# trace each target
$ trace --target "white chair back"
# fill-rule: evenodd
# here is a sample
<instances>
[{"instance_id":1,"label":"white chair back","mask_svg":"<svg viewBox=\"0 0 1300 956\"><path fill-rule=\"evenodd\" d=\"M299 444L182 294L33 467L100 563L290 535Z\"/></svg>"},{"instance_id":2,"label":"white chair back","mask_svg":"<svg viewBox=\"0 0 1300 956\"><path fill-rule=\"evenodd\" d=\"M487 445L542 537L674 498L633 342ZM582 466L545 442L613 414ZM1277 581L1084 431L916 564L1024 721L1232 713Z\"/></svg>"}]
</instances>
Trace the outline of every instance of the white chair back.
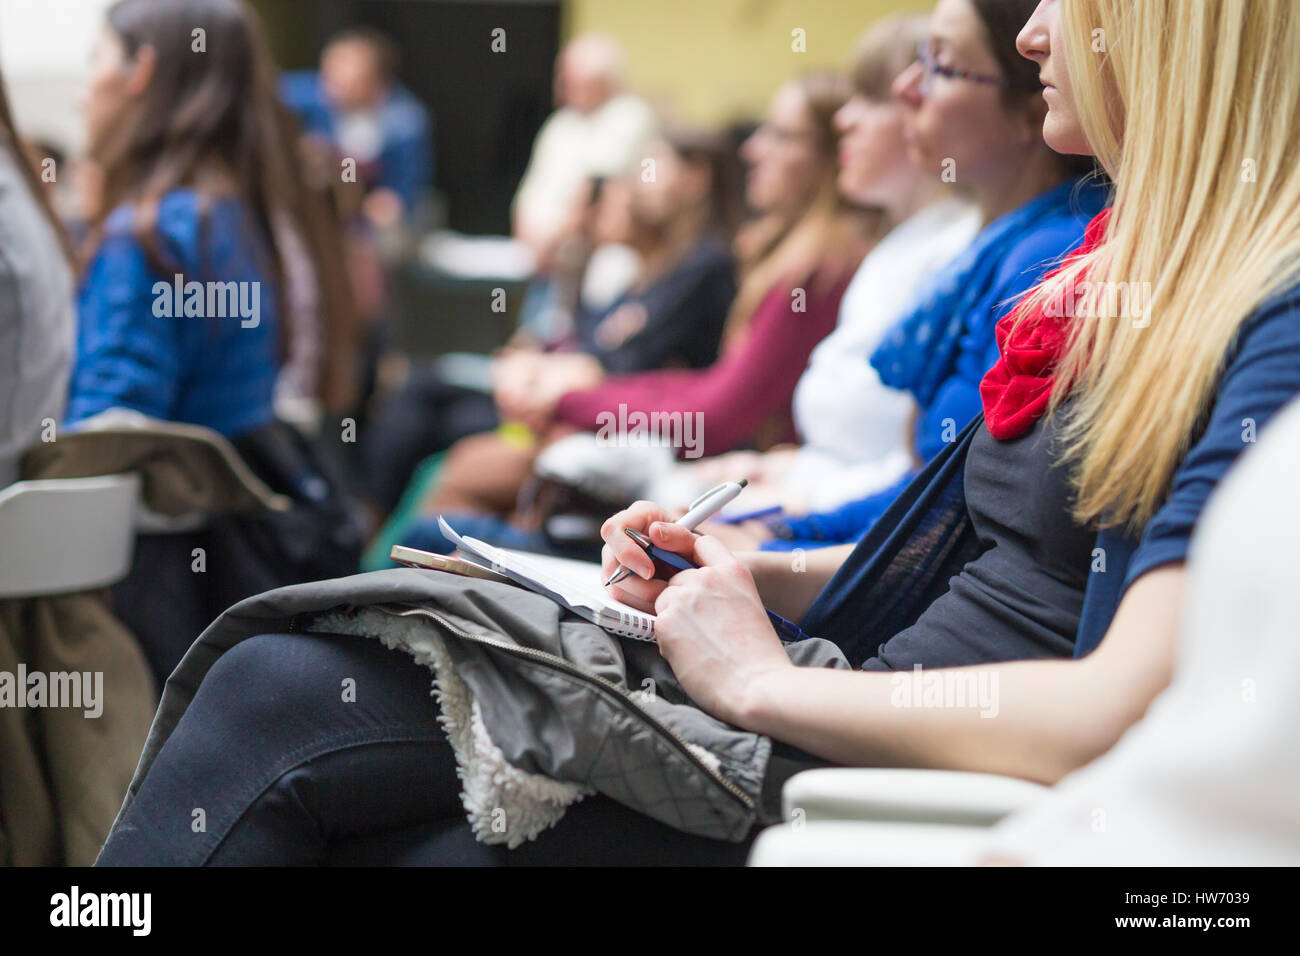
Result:
<instances>
[{"instance_id":1,"label":"white chair back","mask_svg":"<svg viewBox=\"0 0 1300 956\"><path fill-rule=\"evenodd\" d=\"M141 481L136 473L83 478L21 481L0 490L0 598L33 597L81 591L109 585L121 579L129 570L135 538L135 524Z\"/></svg>"}]
</instances>

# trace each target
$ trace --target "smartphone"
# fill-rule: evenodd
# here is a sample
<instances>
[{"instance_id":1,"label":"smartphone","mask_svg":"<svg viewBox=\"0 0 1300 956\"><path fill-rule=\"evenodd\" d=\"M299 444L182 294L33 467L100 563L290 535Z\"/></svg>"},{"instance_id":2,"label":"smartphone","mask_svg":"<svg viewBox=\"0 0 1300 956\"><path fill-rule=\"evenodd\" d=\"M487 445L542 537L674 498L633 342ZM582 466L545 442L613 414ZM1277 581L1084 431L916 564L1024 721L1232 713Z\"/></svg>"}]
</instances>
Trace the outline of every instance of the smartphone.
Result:
<instances>
[{"instance_id":1,"label":"smartphone","mask_svg":"<svg viewBox=\"0 0 1300 956\"><path fill-rule=\"evenodd\" d=\"M514 583L511 579L488 568L460 558L425 551L399 545L393 545L390 552L390 559L407 566L422 569L438 570L470 577L510 584Z\"/></svg>"}]
</instances>

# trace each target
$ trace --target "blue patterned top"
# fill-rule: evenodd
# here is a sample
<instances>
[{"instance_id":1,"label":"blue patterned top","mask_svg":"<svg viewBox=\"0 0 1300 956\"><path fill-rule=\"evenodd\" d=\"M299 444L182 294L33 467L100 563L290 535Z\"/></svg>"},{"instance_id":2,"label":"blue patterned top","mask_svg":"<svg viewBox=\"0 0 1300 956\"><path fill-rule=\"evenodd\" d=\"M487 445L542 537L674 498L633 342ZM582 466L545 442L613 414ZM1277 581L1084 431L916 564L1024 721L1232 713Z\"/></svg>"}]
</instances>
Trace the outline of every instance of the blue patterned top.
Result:
<instances>
[{"instance_id":1,"label":"blue patterned top","mask_svg":"<svg viewBox=\"0 0 1300 956\"><path fill-rule=\"evenodd\" d=\"M974 241L936 277L912 311L893 326L870 359L885 385L912 393L919 406L914 448L921 461L929 461L954 441L958 432L982 410L978 384L998 357L995 329L998 321L1065 256L1082 242L1086 225L1106 204L1110 188L1094 180L1076 178L1066 181L984 227ZM783 537L763 543L763 550L786 550L854 542L879 518L915 475L906 474L895 485L831 510L787 519Z\"/></svg>"}]
</instances>

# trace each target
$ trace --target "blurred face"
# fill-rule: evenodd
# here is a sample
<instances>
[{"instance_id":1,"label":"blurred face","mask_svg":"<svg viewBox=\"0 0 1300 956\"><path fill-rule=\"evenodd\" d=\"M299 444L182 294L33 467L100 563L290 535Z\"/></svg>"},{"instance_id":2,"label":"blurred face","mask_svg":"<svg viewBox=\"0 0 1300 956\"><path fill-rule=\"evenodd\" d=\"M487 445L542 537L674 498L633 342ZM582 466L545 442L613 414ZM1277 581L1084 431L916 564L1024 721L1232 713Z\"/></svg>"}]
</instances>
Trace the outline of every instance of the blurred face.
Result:
<instances>
[{"instance_id":1,"label":"blurred face","mask_svg":"<svg viewBox=\"0 0 1300 956\"><path fill-rule=\"evenodd\" d=\"M958 182L976 186L1010 168L1018 167L1025 151L1036 146L1042 134L1029 110L1005 106L999 85L970 78L971 74L986 79L1000 78L1002 71L987 44L984 27L969 0L939 0L931 19L927 52L940 72L935 74L919 59L895 80L893 94L908 111L903 135L913 161L924 171L938 172L952 159ZM968 76L942 75L955 71Z\"/></svg>"},{"instance_id":2,"label":"blurred face","mask_svg":"<svg viewBox=\"0 0 1300 956\"><path fill-rule=\"evenodd\" d=\"M889 205L907 190L920 171L910 162L903 136L905 112L901 104L892 100L880 101L856 92L836 114L835 123L840 135L838 157L839 164L838 187L843 196L853 202L864 205Z\"/></svg>"},{"instance_id":3,"label":"blurred face","mask_svg":"<svg viewBox=\"0 0 1300 956\"><path fill-rule=\"evenodd\" d=\"M92 48L90 68L85 82L79 95L79 106L85 119L90 154L94 156L98 147L104 143L110 131L116 127L128 106L142 91L148 79L149 67L152 60L152 50L144 48L137 62L128 58L120 38L105 24L100 28Z\"/></svg>"},{"instance_id":4,"label":"blurred face","mask_svg":"<svg viewBox=\"0 0 1300 956\"><path fill-rule=\"evenodd\" d=\"M643 158L653 160L653 178L640 172L646 167L639 166L631 181L632 187L631 206L633 215L638 222L655 226L664 224L672 217L679 205L686 172L685 165L675 151L666 143L661 140L653 140L645 152Z\"/></svg>"},{"instance_id":5,"label":"blurred face","mask_svg":"<svg viewBox=\"0 0 1300 956\"><path fill-rule=\"evenodd\" d=\"M585 114L593 112L605 103L611 94L610 82L596 64L588 62L580 50L567 50L557 59L555 81L555 98L557 106L563 107L567 106Z\"/></svg>"},{"instance_id":6,"label":"blurred face","mask_svg":"<svg viewBox=\"0 0 1300 956\"><path fill-rule=\"evenodd\" d=\"M1040 82L1044 85L1043 97L1048 109L1043 125L1043 136L1048 146L1059 153L1088 155L1092 153L1079 120L1065 53L1061 13L1058 0L1043 0L1018 36L1017 47L1022 55L1038 64Z\"/></svg>"},{"instance_id":7,"label":"blurred face","mask_svg":"<svg viewBox=\"0 0 1300 956\"><path fill-rule=\"evenodd\" d=\"M618 244L629 244L633 241L632 199L634 187L630 176L606 180L591 215L590 238L593 245Z\"/></svg>"},{"instance_id":8,"label":"blurred face","mask_svg":"<svg viewBox=\"0 0 1300 956\"><path fill-rule=\"evenodd\" d=\"M746 183L746 198L751 207L761 212L804 209L811 200L823 160L818 151L818 135L799 87L792 84L781 87L774 97L764 123L742 144L741 157L749 167Z\"/></svg>"},{"instance_id":9,"label":"blurred face","mask_svg":"<svg viewBox=\"0 0 1300 956\"><path fill-rule=\"evenodd\" d=\"M321 62L321 80L326 95L332 104L341 110L358 110L372 107L381 101L385 93L385 86L374 59L373 51L363 43L344 41L332 44L324 52Z\"/></svg>"}]
</instances>

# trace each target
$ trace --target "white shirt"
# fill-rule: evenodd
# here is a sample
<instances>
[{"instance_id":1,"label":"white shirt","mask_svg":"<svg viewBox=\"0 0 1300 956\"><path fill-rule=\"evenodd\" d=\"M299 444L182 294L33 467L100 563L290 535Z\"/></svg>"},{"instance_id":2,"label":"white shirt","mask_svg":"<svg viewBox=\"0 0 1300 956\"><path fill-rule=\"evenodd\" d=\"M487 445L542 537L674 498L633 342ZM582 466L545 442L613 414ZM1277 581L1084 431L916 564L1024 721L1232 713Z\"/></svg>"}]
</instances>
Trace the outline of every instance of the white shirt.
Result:
<instances>
[{"instance_id":1,"label":"white shirt","mask_svg":"<svg viewBox=\"0 0 1300 956\"><path fill-rule=\"evenodd\" d=\"M339 148L342 153L362 164L368 163L378 159L382 151L385 133L382 109L374 109L352 110L340 112L335 119L335 133Z\"/></svg>"},{"instance_id":2,"label":"white shirt","mask_svg":"<svg viewBox=\"0 0 1300 956\"><path fill-rule=\"evenodd\" d=\"M928 281L974 239L980 227L978 212L968 203L955 199L942 199L928 205L891 230L862 262L842 297L837 328L814 349L792 399L795 424L803 442L783 483L783 493L804 498L810 510L826 510L889 486L905 473L911 462L909 425L914 406L911 394L885 386L868 360L886 331L910 309Z\"/></svg>"},{"instance_id":3,"label":"white shirt","mask_svg":"<svg viewBox=\"0 0 1300 956\"><path fill-rule=\"evenodd\" d=\"M516 211L523 218L547 231L560 228L585 180L593 176L610 177L620 174L630 167L655 125L653 112L644 101L627 93L612 98L588 115L569 107L558 109L544 123L535 140L532 153L515 199Z\"/></svg>"}]
</instances>

